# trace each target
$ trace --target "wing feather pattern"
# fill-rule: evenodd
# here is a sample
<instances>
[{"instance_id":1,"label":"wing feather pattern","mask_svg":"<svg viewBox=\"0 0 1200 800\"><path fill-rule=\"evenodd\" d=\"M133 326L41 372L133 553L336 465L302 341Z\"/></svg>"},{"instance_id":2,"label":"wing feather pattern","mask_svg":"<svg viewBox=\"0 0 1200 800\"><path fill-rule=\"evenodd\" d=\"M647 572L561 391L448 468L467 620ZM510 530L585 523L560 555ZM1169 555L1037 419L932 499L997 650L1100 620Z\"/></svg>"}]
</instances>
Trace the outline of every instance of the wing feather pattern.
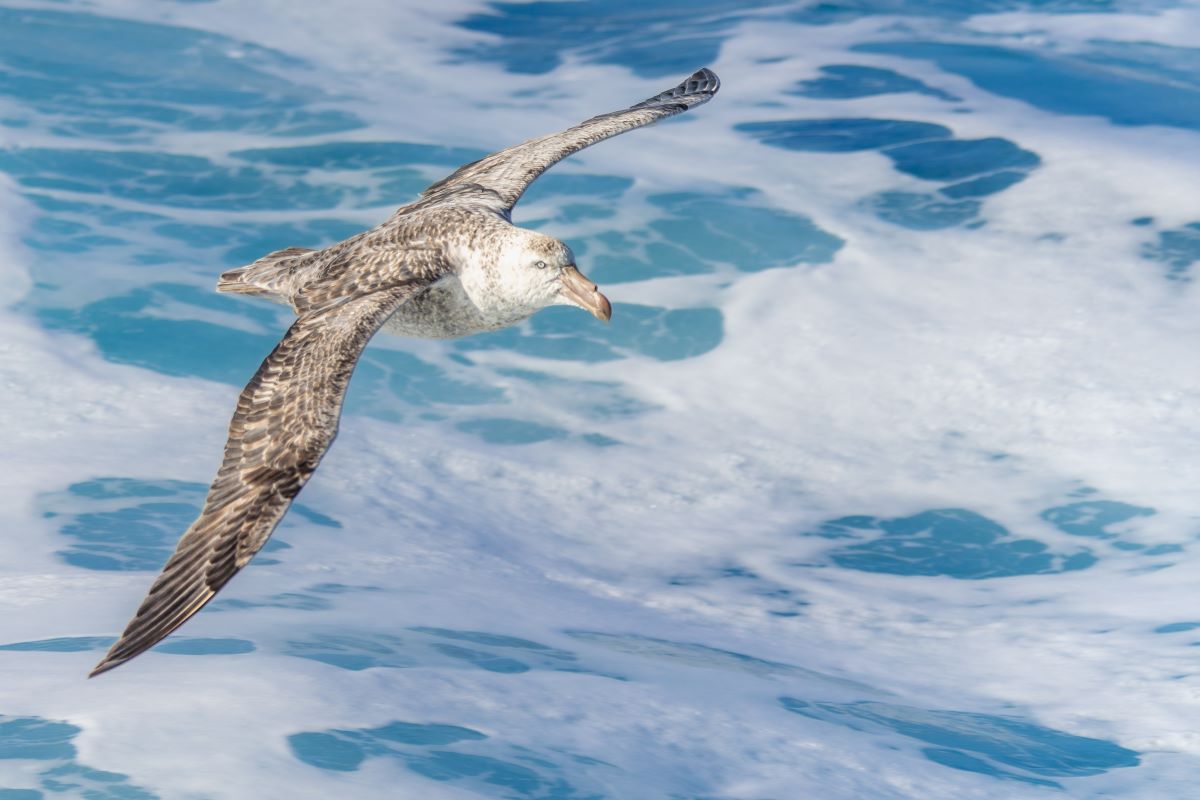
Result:
<instances>
[{"instance_id":1,"label":"wing feather pattern","mask_svg":"<svg viewBox=\"0 0 1200 800\"><path fill-rule=\"evenodd\" d=\"M221 290L285 295L300 316L242 391L230 427L224 457L200 515L186 531L131 622L90 676L106 672L151 648L194 615L260 550L335 438L347 383L368 340L400 305L439 278L448 269L439 251L420 238L409 241L388 226L376 243L370 231L346 241L328 262L314 261L308 270L291 270L294 259L315 259L319 256L289 248L222 277ZM623 110L597 116L564 131L524 142L466 165L424 191L420 201L399 210L400 217L436 210L426 223L449 224L460 217L439 214L453 206L476 205L506 218L529 184L558 161L594 143L690 109L709 100L719 90L720 80L709 69L701 69L673 88Z\"/></svg>"},{"instance_id":2,"label":"wing feather pattern","mask_svg":"<svg viewBox=\"0 0 1200 800\"><path fill-rule=\"evenodd\" d=\"M497 152L462 167L446 178L432 185L421 194L426 201L435 201L443 196L452 197L464 189L481 189L497 197L502 211L507 213L536 178L560 160L594 143L682 112L708 101L719 90L720 82L716 74L705 68L694 73L677 86L626 109L597 116L564 131L530 140Z\"/></svg>"},{"instance_id":3,"label":"wing feather pattern","mask_svg":"<svg viewBox=\"0 0 1200 800\"><path fill-rule=\"evenodd\" d=\"M201 513L185 533L126 630L88 677L111 670L155 645L195 614L260 550L318 464L336 434L345 390L364 347L385 320L403 303L427 284L412 281L299 316L241 393L230 427L224 457Z\"/></svg>"}]
</instances>

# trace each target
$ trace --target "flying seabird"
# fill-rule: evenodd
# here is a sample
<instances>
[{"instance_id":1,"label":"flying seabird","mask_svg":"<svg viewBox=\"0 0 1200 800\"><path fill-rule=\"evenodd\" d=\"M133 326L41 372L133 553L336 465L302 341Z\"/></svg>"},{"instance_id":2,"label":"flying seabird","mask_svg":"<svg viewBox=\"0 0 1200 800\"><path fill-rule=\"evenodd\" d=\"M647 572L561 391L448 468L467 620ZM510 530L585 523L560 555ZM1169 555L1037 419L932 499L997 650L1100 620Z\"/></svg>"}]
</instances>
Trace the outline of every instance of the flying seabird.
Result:
<instances>
[{"instance_id":1,"label":"flying seabird","mask_svg":"<svg viewBox=\"0 0 1200 800\"><path fill-rule=\"evenodd\" d=\"M324 249L287 248L220 275L217 291L261 296L291 305L298 317L240 394L221 463L199 516L186 531L130 623L89 677L111 670L155 645L194 615L261 549L335 438L347 383L368 341L382 326L388 333L431 338L456 337L508 327L551 305L575 305L608 322L612 311L608 300L577 268L572 250L558 239L512 225L510 211L528 186L557 161L597 142L706 103L720 88L718 76L703 68L673 88L624 110L599 115L564 131L526 141L466 165L426 189L415 202L398 209L385 223Z\"/></svg>"}]
</instances>

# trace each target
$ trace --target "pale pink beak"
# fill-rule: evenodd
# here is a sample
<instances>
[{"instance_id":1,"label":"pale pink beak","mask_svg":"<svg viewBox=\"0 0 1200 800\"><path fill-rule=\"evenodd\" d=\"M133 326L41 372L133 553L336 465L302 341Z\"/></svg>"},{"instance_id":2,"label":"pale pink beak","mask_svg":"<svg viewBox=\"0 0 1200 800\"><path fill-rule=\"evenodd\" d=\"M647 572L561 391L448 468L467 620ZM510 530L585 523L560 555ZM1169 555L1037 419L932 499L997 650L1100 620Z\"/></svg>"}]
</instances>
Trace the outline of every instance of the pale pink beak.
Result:
<instances>
[{"instance_id":1,"label":"pale pink beak","mask_svg":"<svg viewBox=\"0 0 1200 800\"><path fill-rule=\"evenodd\" d=\"M561 273L561 293L572 303L591 313L597 318L606 322L610 320L612 313L611 305L608 299L598 291L598 287L588 279L574 266L568 266Z\"/></svg>"}]
</instances>

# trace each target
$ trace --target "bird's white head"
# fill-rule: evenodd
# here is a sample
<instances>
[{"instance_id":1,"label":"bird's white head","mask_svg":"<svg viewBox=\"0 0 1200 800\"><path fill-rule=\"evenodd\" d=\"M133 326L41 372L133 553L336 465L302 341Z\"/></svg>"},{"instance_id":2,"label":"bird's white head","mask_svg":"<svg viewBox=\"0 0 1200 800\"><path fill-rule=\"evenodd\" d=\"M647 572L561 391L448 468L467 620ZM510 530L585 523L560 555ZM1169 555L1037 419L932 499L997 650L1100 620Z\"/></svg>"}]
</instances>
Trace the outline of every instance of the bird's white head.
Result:
<instances>
[{"instance_id":1,"label":"bird's white head","mask_svg":"<svg viewBox=\"0 0 1200 800\"><path fill-rule=\"evenodd\" d=\"M515 246L507 247L498 260L497 267L507 293L515 293L531 308L540 308L552 305L572 305L582 308L603 321L611 319L611 304L595 285L578 270L573 253L567 245L557 239L530 230L516 229L521 232Z\"/></svg>"}]
</instances>

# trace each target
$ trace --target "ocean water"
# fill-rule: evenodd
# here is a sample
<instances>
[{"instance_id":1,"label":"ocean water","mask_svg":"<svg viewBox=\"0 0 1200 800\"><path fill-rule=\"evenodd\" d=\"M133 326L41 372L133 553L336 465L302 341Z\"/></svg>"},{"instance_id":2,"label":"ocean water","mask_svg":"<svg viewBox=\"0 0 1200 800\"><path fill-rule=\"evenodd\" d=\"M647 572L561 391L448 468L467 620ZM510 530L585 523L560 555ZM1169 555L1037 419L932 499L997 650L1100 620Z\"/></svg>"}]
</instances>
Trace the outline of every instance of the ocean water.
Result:
<instances>
[{"instance_id":1,"label":"ocean water","mask_svg":"<svg viewBox=\"0 0 1200 800\"><path fill-rule=\"evenodd\" d=\"M445 0L438 3L33 1L0 3L0 475L0 796L1 800L298 797L548 800L1188 798L1200 778L1200 288L1200 6L1163 0L686 2ZM376 338L353 379L340 438L267 547L208 608L155 650L95 681L84 676L121 629L205 495L237 392L289 323L287 308L213 293L216 274L284 246L321 247L373 224L465 160L660 92L703 64L722 75L722 93L694 113L601 144L555 167L516 208L516 221L564 238L615 303L609 326L573 309L548 309L517 328L451 342Z\"/></svg>"}]
</instances>

